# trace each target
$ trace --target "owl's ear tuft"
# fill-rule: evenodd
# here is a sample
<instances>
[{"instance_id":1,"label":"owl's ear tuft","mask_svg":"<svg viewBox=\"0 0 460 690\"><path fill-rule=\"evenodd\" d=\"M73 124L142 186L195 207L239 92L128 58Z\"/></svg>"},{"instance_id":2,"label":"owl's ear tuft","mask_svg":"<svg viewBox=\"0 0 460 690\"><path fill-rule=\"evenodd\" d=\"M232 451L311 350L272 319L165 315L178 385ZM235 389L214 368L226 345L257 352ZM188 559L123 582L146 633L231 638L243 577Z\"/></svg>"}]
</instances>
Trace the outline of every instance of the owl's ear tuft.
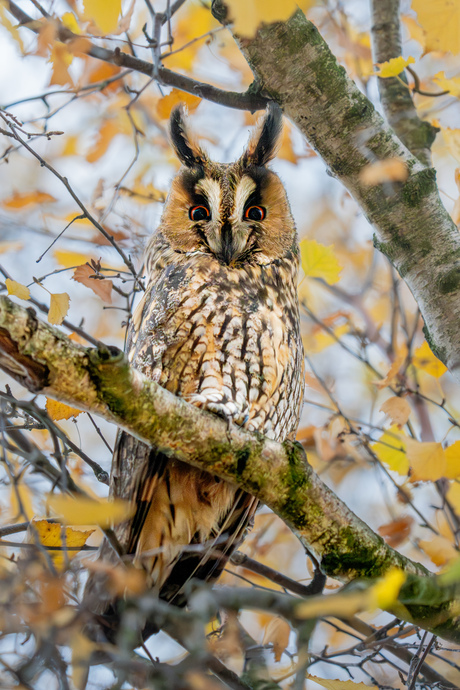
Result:
<instances>
[{"instance_id":1,"label":"owl's ear tuft","mask_svg":"<svg viewBox=\"0 0 460 690\"><path fill-rule=\"evenodd\" d=\"M246 149L241 158L241 162L244 167L251 165L262 166L266 164L276 156L282 130L282 111L278 104L274 102L270 102L267 107L265 115L258 123L255 130L250 139Z\"/></svg>"},{"instance_id":2,"label":"owl's ear tuft","mask_svg":"<svg viewBox=\"0 0 460 690\"><path fill-rule=\"evenodd\" d=\"M170 117L170 130L171 142L178 158L186 167L193 168L205 166L208 161L207 155L190 135L187 126L186 119L186 110L182 104L174 108Z\"/></svg>"}]
</instances>

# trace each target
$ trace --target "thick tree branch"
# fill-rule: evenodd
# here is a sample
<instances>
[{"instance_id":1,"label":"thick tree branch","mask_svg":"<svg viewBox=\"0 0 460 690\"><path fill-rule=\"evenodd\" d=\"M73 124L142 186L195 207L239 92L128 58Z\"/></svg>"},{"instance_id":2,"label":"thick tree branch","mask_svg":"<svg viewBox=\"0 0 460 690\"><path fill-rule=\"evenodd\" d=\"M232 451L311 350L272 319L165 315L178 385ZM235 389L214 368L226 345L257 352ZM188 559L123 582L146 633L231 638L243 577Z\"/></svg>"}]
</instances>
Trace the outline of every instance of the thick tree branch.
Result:
<instances>
[{"instance_id":1,"label":"thick tree branch","mask_svg":"<svg viewBox=\"0 0 460 690\"><path fill-rule=\"evenodd\" d=\"M153 64L123 52L118 48L111 50L96 45L88 40L87 54L94 58L133 70L151 77L155 76L162 85L170 86L199 97L222 105L226 107L243 110L255 111L266 107L268 99L248 89L245 93L232 92L220 89L209 84L203 83L160 66L154 75ZM34 20L13 2L8 1L7 6L11 14L17 19L21 26L26 27L35 33L39 32L44 25L42 20ZM80 38L61 24L58 30L58 39L65 44Z\"/></svg>"},{"instance_id":2,"label":"thick tree branch","mask_svg":"<svg viewBox=\"0 0 460 690\"><path fill-rule=\"evenodd\" d=\"M376 231L375 246L388 257L410 288L425 320L425 334L432 350L460 381L460 299L460 235L439 198L434 170L426 167L411 154L339 64L315 26L299 10L288 21L262 25L255 37L240 39L240 49L250 65L264 95L276 100L325 161L331 174L339 179L353 196ZM364 167L375 162L395 157L401 159L407 167L408 176L405 182L388 182L373 186L364 185L360 175ZM216 0L213 5L214 15L225 23L226 6Z\"/></svg>"},{"instance_id":3,"label":"thick tree branch","mask_svg":"<svg viewBox=\"0 0 460 690\"><path fill-rule=\"evenodd\" d=\"M434 140L437 130L428 122L420 120L415 109L404 73L397 78L378 78L378 84L380 97L387 120L401 140L414 155L424 164L429 166L431 161L430 148ZM374 63L381 63L400 56L402 52L400 29L400 0L372 0L372 27L371 31Z\"/></svg>"},{"instance_id":4,"label":"thick tree branch","mask_svg":"<svg viewBox=\"0 0 460 690\"><path fill-rule=\"evenodd\" d=\"M236 483L259 498L286 522L306 548L318 558L325 573L346 582L356 578L380 576L392 566L400 567L408 574L420 576L416 582L432 582L424 568L397 553L346 507L334 493L324 485L308 464L301 446L287 442L280 444L227 423L213 414L202 411L171 394L129 367L123 354L115 348L99 349L84 348L70 340L58 330L38 320L33 309L25 309L5 297L0 297L0 367L34 393L42 393L97 414L117 424L140 439L152 444L167 454ZM449 639L460 639L460 627L449 618L448 609L453 603L444 597L436 598L435 588L426 606L419 606L420 597L414 595L409 608L414 619L424 626Z\"/></svg>"}]
</instances>

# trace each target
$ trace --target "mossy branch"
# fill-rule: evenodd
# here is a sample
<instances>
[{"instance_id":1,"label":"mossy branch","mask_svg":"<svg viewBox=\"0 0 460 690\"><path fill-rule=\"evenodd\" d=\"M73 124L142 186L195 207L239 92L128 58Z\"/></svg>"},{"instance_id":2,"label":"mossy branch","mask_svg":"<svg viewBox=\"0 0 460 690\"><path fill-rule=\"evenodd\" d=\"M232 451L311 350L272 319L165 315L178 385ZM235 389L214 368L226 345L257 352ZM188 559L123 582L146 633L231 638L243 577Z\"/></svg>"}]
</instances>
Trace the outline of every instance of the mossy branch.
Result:
<instances>
[{"instance_id":1,"label":"mossy branch","mask_svg":"<svg viewBox=\"0 0 460 690\"><path fill-rule=\"evenodd\" d=\"M328 166L330 174L338 178L353 196L376 231L375 246L387 256L411 290L424 318L428 341L433 351L460 381L460 234L439 198L435 170L426 167L406 147L340 65L313 23L307 20L303 12L297 10L288 21L261 25L254 37L235 37L260 86L260 93L278 102L285 113L297 126ZM364 183L361 173L366 166L389 158L399 158L406 165L408 177L405 181L390 181L371 186ZM222 0L213 0L213 15L225 24L226 8ZM428 139L422 137L419 143L422 148L427 147Z\"/></svg>"},{"instance_id":2,"label":"mossy branch","mask_svg":"<svg viewBox=\"0 0 460 690\"><path fill-rule=\"evenodd\" d=\"M378 578L392 566L400 567L407 573L431 582L424 567L395 552L347 507L317 476L309 465L300 445L287 442L280 444L232 425L212 414L198 409L146 379L129 366L123 354L115 348L85 348L73 342L57 329L38 320L33 309L25 309L6 297L0 297L0 367L32 392L45 394L68 404L99 415L117 424L138 438L155 446L165 453L235 483L256 496L282 518L309 552L316 556L326 574L346 582L359 578ZM423 607L423 615L413 615L415 621L423 619L423 625L453 640L460 640L460 628L449 619L448 608L453 603L442 601Z\"/></svg>"}]
</instances>

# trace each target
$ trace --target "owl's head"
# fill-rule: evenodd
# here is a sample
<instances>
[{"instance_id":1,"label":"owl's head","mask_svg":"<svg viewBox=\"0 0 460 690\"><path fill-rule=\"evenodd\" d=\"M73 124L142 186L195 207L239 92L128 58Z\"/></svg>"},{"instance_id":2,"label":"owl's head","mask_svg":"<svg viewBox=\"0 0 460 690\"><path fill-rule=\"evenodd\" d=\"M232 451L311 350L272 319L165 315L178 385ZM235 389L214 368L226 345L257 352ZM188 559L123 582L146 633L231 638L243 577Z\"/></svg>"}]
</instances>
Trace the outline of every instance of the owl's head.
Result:
<instances>
[{"instance_id":1,"label":"owl's head","mask_svg":"<svg viewBox=\"0 0 460 690\"><path fill-rule=\"evenodd\" d=\"M173 181L161 221L161 231L174 250L185 252L200 251L213 254L221 263L235 267L248 263L267 264L286 255L296 244L296 230L284 188L278 176L266 166L275 155L282 128L282 117L280 108L275 104L270 104L263 118L256 127L243 154L235 163L223 164L211 161L208 155L189 134L184 110L181 106L175 109L171 116L171 141L177 155L183 165Z\"/></svg>"}]
</instances>

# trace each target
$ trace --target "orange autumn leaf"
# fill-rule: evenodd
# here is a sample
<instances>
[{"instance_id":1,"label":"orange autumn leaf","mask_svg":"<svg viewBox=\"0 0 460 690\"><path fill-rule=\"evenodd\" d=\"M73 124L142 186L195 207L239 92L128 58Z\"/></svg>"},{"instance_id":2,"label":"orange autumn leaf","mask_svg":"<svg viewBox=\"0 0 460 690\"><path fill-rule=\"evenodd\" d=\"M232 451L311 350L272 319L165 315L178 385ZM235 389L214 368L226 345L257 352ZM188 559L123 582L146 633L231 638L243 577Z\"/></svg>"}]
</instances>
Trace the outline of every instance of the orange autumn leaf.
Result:
<instances>
[{"instance_id":1,"label":"orange autumn leaf","mask_svg":"<svg viewBox=\"0 0 460 690\"><path fill-rule=\"evenodd\" d=\"M402 182L406 180L409 174L407 166L401 158L394 157L366 165L361 171L359 175L361 182L365 185L370 186L374 186L388 182L394 182L392 181Z\"/></svg>"},{"instance_id":2,"label":"orange autumn leaf","mask_svg":"<svg viewBox=\"0 0 460 690\"><path fill-rule=\"evenodd\" d=\"M74 57L65 44L58 41L56 41L52 48L49 61L52 63L52 72L50 80L50 85L59 85L63 86L68 85L73 85L73 80L69 73L68 69Z\"/></svg>"},{"instance_id":3,"label":"orange autumn leaf","mask_svg":"<svg viewBox=\"0 0 460 690\"><path fill-rule=\"evenodd\" d=\"M458 557L459 553L449 539L443 536L435 536L430 540L420 540L418 543L419 547L427 554L435 565L442 566Z\"/></svg>"},{"instance_id":4,"label":"orange autumn leaf","mask_svg":"<svg viewBox=\"0 0 460 690\"><path fill-rule=\"evenodd\" d=\"M387 386L391 386L397 377L400 369L404 362L406 358L406 352L400 352L395 358L390 367L387 374L383 379L371 382L379 389L383 389Z\"/></svg>"},{"instance_id":5,"label":"orange autumn leaf","mask_svg":"<svg viewBox=\"0 0 460 690\"><path fill-rule=\"evenodd\" d=\"M112 299L111 294L113 286L113 281L106 279L102 279L96 276L94 269L88 264L83 264L75 269L72 279L84 285L89 288L104 301L110 304L112 303Z\"/></svg>"},{"instance_id":6,"label":"orange autumn leaf","mask_svg":"<svg viewBox=\"0 0 460 690\"><path fill-rule=\"evenodd\" d=\"M2 202L3 207L10 210L18 210L34 204L43 204L56 201L55 197L47 193L39 191L24 193L15 192L13 195Z\"/></svg>"},{"instance_id":7,"label":"orange autumn leaf","mask_svg":"<svg viewBox=\"0 0 460 690\"><path fill-rule=\"evenodd\" d=\"M91 163L93 163L101 158L107 151L113 139L120 131L119 125L113 120L106 120L102 125L100 129L95 143L86 156L86 160Z\"/></svg>"},{"instance_id":8,"label":"orange autumn leaf","mask_svg":"<svg viewBox=\"0 0 460 690\"><path fill-rule=\"evenodd\" d=\"M405 398L399 397L392 397L385 401L381 406L379 410L390 417L392 423L402 426L407 422L411 413L411 407Z\"/></svg>"},{"instance_id":9,"label":"orange autumn leaf","mask_svg":"<svg viewBox=\"0 0 460 690\"><path fill-rule=\"evenodd\" d=\"M121 68L112 64L105 62L101 62L96 65L96 67L90 74L88 80L88 84L93 84L106 81L114 77L121 72ZM103 88L103 93L106 93L116 91L121 88L123 82L121 80L115 80Z\"/></svg>"},{"instance_id":10,"label":"orange autumn leaf","mask_svg":"<svg viewBox=\"0 0 460 690\"><path fill-rule=\"evenodd\" d=\"M272 644L275 661L279 662L283 653L288 646L291 629L287 621L277 616L270 621L265 630L263 640L263 644Z\"/></svg>"},{"instance_id":11,"label":"orange autumn leaf","mask_svg":"<svg viewBox=\"0 0 460 690\"><path fill-rule=\"evenodd\" d=\"M396 519L389 523L382 525L378 528L378 533L383 537L387 544L393 548L398 547L401 543L405 541L410 534L411 528L414 521L412 517L408 516L403 516Z\"/></svg>"},{"instance_id":12,"label":"orange autumn leaf","mask_svg":"<svg viewBox=\"0 0 460 690\"><path fill-rule=\"evenodd\" d=\"M173 89L170 93L159 100L157 104L157 113L160 118L165 119L169 119L172 110L177 104L184 103L188 108L189 112L194 112L202 100L198 97L181 91L177 89Z\"/></svg>"},{"instance_id":13,"label":"orange autumn leaf","mask_svg":"<svg viewBox=\"0 0 460 690\"><path fill-rule=\"evenodd\" d=\"M55 421L59 421L77 417L82 411L76 408L71 407L61 402L48 398L47 397L46 404L46 409L50 417Z\"/></svg>"}]
</instances>

